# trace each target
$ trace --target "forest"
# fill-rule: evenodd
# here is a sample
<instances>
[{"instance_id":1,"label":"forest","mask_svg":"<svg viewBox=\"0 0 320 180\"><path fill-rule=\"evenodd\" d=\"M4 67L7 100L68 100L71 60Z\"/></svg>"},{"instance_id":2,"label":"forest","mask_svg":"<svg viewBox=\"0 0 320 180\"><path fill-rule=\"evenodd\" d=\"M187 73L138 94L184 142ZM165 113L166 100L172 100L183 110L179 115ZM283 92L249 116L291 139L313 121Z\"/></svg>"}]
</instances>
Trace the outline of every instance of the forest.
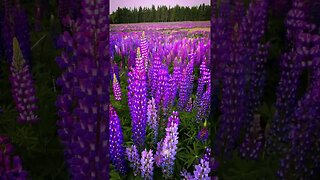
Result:
<instances>
[{"instance_id":1,"label":"forest","mask_svg":"<svg viewBox=\"0 0 320 180\"><path fill-rule=\"evenodd\" d=\"M114 12L110 15L111 24L130 23L153 22L162 22L185 21L201 21L210 20L211 6L206 4L202 4L198 6L189 7L185 7L177 5L173 7L159 6L155 7L153 4L151 8L143 7L135 8L131 9L126 7L122 8L119 8Z\"/></svg>"}]
</instances>

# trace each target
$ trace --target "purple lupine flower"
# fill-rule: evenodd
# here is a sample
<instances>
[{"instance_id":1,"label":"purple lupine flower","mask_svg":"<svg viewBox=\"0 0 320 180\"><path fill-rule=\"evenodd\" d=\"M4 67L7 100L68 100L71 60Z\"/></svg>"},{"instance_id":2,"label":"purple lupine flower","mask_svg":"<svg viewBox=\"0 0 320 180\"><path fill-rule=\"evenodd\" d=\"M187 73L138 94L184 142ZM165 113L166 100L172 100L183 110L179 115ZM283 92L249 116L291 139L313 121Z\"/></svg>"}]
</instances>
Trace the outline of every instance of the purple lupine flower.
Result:
<instances>
[{"instance_id":1,"label":"purple lupine flower","mask_svg":"<svg viewBox=\"0 0 320 180\"><path fill-rule=\"evenodd\" d=\"M143 62L143 60L140 54L140 48L137 48L137 52L136 63L135 67L133 70L131 78L128 81L132 84L128 85L130 86L130 90L129 94L132 99L130 101L131 105L129 106L130 108L132 120L132 136L134 143L138 146L143 146L144 144L146 134L147 116L147 92L146 73Z\"/></svg>"},{"instance_id":2,"label":"purple lupine flower","mask_svg":"<svg viewBox=\"0 0 320 180\"><path fill-rule=\"evenodd\" d=\"M210 110L211 94L211 89L210 82L209 82L206 90L203 94L201 98L201 100L199 104L198 113L197 111L196 121L199 122L200 122L208 118Z\"/></svg>"},{"instance_id":3,"label":"purple lupine flower","mask_svg":"<svg viewBox=\"0 0 320 180\"><path fill-rule=\"evenodd\" d=\"M210 172L209 161L204 161L206 160L202 159L200 160L200 164L196 165L195 168L194 173L194 177L195 179L210 180L209 174Z\"/></svg>"},{"instance_id":4,"label":"purple lupine flower","mask_svg":"<svg viewBox=\"0 0 320 180\"><path fill-rule=\"evenodd\" d=\"M26 62L22 54L18 40L15 38L13 38L13 57L10 69L11 73L10 76L10 82L11 80L13 98L17 109L19 113L17 121L20 123L34 123L38 121L38 118L35 112L37 109L36 101L37 101L35 94L35 88L31 73L29 67Z\"/></svg>"},{"instance_id":5,"label":"purple lupine flower","mask_svg":"<svg viewBox=\"0 0 320 180\"><path fill-rule=\"evenodd\" d=\"M180 83L179 98L178 105L180 110L183 110L188 100L188 87L189 83L186 69L183 69L181 78Z\"/></svg>"},{"instance_id":6,"label":"purple lupine flower","mask_svg":"<svg viewBox=\"0 0 320 180\"><path fill-rule=\"evenodd\" d=\"M169 82L170 78L168 69L164 66L159 69L157 80L156 82L157 84L157 88L155 96L155 102L157 106L157 109L160 109L160 107L165 108L166 108L167 103L165 102L168 102L168 98L169 98L167 93L171 94L170 93L170 86Z\"/></svg>"},{"instance_id":7,"label":"purple lupine flower","mask_svg":"<svg viewBox=\"0 0 320 180\"><path fill-rule=\"evenodd\" d=\"M16 155L14 157L13 152L13 147L8 138L4 136L0 136L0 169L1 179L3 179L26 180L27 178L27 173L22 167L22 163L20 157Z\"/></svg>"},{"instance_id":8,"label":"purple lupine flower","mask_svg":"<svg viewBox=\"0 0 320 180\"><path fill-rule=\"evenodd\" d=\"M153 58L152 66L149 72L150 74L149 79L151 83L151 93L153 97L156 97L156 93L158 88L158 84L157 79L158 81L158 75L161 68L162 67L159 55L157 52L155 52Z\"/></svg>"},{"instance_id":9,"label":"purple lupine flower","mask_svg":"<svg viewBox=\"0 0 320 180\"><path fill-rule=\"evenodd\" d=\"M203 142L207 140L209 136L209 132L207 126L207 120L205 120L204 125L199 132L198 131L197 137L200 141L204 141Z\"/></svg>"},{"instance_id":10,"label":"purple lupine flower","mask_svg":"<svg viewBox=\"0 0 320 180\"><path fill-rule=\"evenodd\" d=\"M56 82L63 88L57 102L60 119L58 122L59 128L59 134L66 149L66 157L70 170L71 175L75 179L108 179L109 157L104 154L108 151L109 125L105 120L109 118L109 81L110 77L109 70L109 61L105 61L107 57L108 42L107 38L108 24L108 18L104 15L108 13L108 3L106 0L100 1L93 1L82 0L82 19L77 21L68 20L70 24L70 33L65 31L59 42L64 49L60 57L57 58L58 64L64 71L62 75Z\"/></svg>"},{"instance_id":11,"label":"purple lupine flower","mask_svg":"<svg viewBox=\"0 0 320 180\"><path fill-rule=\"evenodd\" d=\"M155 100L152 96L152 99L148 101L148 110L147 114L148 120L147 119L148 124L151 128L153 131L153 138L154 142L156 142L158 134L158 118L157 111L155 103Z\"/></svg>"},{"instance_id":12,"label":"purple lupine flower","mask_svg":"<svg viewBox=\"0 0 320 180\"><path fill-rule=\"evenodd\" d=\"M245 63L245 59L240 52L243 52L243 45L238 37L240 36L237 28L235 28L233 36L231 45L230 50L231 50L229 59L226 59L227 62L224 63L229 67L225 69L223 82L221 108L222 114L220 122L221 122L220 126L217 133L215 145L215 153L221 155L225 153L226 155L232 151L236 144L237 139L240 135L240 130L245 120L245 114L246 110L244 106L245 102Z\"/></svg>"},{"instance_id":13,"label":"purple lupine flower","mask_svg":"<svg viewBox=\"0 0 320 180\"><path fill-rule=\"evenodd\" d=\"M138 152L137 147L134 145L130 146L132 147L127 147L126 149L126 153L129 163L130 161L130 166L134 171L134 175L137 176L137 174L141 171L139 170L140 164L140 156Z\"/></svg>"},{"instance_id":14,"label":"purple lupine flower","mask_svg":"<svg viewBox=\"0 0 320 180\"><path fill-rule=\"evenodd\" d=\"M151 150L147 151L146 148L141 154L140 166L141 174L142 178L149 180L153 179L153 170L154 168L153 163L154 165L153 151Z\"/></svg>"},{"instance_id":15,"label":"purple lupine flower","mask_svg":"<svg viewBox=\"0 0 320 180\"><path fill-rule=\"evenodd\" d=\"M162 163L162 153L161 155L162 149L163 139L157 143L157 150L155 156L154 154L154 159L157 166L160 167Z\"/></svg>"},{"instance_id":16,"label":"purple lupine flower","mask_svg":"<svg viewBox=\"0 0 320 180\"><path fill-rule=\"evenodd\" d=\"M197 108L200 107L201 99L204 92L206 83L210 82L208 80L210 77L210 71L206 66L206 60L203 60L200 66L200 75L198 81L198 85L196 95L196 100L194 106L195 107Z\"/></svg>"},{"instance_id":17,"label":"purple lupine flower","mask_svg":"<svg viewBox=\"0 0 320 180\"><path fill-rule=\"evenodd\" d=\"M145 33L143 30L140 42L141 54L142 58L144 62L144 66L146 71L148 71L149 61L149 54L147 41L145 37Z\"/></svg>"},{"instance_id":18,"label":"purple lupine flower","mask_svg":"<svg viewBox=\"0 0 320 180\"><path fill-rule=\"evenodd\" d=\"M161 165L162 171L165 177L168 178L172 176L175 157L177 152L178 136L178 126L180 122L180 120L178 116L178 112L174 111L173 110L173 114L168 118L168 122L166 130L166 135L162 143L162 149L161 151L162 161Z\"/></svg>"},{"instance_id":19,"label":"purple lupine flower","mask_svg":"<svg viewBox=\"0 0 320 180\"><path fill-rule=\"evenodd\" d=\"M114 72L113 77L113 88L114 96L116 101L121 101L121 97L122 95L120 85Z\"/></svg>"},{"instance_id":20,"label":"purple lupine flower","mask_svg":"<svg viewBox=\"0 0 320 180\"><path fill-rule=\"evenodd\" d=\"M187 113L188 112L192 112L192 108L193 102L192 101L192 97L190 97L185 109Z\"/></svg>"},{"instance_id":21,"label":"purple lupine flower","mask_svg":"<svg viewBox=\"0 0 320 180\"><path fill-rule=\"evenodd\" d=\"M210 148L206 148L205 152L202 158L200 159L199 160L199 164L195 165L195 168L193 172L193 175L185 170L181 171L181 176L182 176L184 180L197 180L199 179L204 180L217 179L217 176L209 178L211 177L209 175L211 171L216 170L211 168L211 159L215 160L211 156L211 150Z\"/></svg>"},{"instance_id":22,"label":"purple lupine flower","mask_svg":"<svg viewBox=\"0 0 320 180\"><path fill-rule=\"evenodd\" d=\"M320 98L320 83L319 79L320 75L320 68L318 64L313 70L314 73L312 78L314 81L308 89L306 93L298 103L292 115L293 116L289 116L290 127L289 137L290 143L289 148L285 150L284 157L281 158L280 164L280 168L277 173L279 179L313 179L319 177L318 171L320 167L319 159L320 160L319 154L320 150L320 134L319 132L320 124L318 120L320 117L320 104L318 99Z\"/></svg>"},{"instance_id":23,"label":"purple lupine flower","mask_svg":"<svg viewBox=\"0 0 320 180\"><path fill-rule=\"evenodd\" d=\"M241 144L240 149L240 155L243 157L249 158L255 160L257 160L258 159L263 147L263 133L260 126L260 117L259 115L255 115L254 120L253 120L251 125L250 132L246 133L245 135L244 142Z\"/></svg>"},{"instance_id":24,"label":"purple lupine flower","mask_svg":"<svg viewBox=\"0 0 320 180\"><path fill-rule=\"evenodd\" d=\"M110 105L109 110L109 118L110 116L109 125L109 150L111 161L112 163L121 174L125 174L127 170L126 168L125 157L124 152L125 154L125 149L123 145L124 141L123 137L123 133L121 127L120 120L114 108Z\"/></svg>"}]
</instances>

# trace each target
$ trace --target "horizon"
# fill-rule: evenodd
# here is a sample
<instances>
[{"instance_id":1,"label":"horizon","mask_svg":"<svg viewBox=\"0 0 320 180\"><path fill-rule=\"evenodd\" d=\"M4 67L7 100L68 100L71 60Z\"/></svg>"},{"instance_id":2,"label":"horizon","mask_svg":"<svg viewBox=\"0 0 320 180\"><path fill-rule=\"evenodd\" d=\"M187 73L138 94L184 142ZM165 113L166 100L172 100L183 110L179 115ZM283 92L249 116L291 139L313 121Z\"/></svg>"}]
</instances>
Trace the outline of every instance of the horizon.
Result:
<instances>
[{"instance_id":1,"label":"horizon","mask_svg":"<svg viewBox=\"0 0 320 180\"><path fill-rule=\"evenodd\" d=\"M198 6L203 4L208 5L210 5L210 0L163 0L159 2L158 0L138 0L140 1L135 0L119 1L115 0L111 0L110 3L110 9L109 13L111 14L114 12L119 8L123 8L125 7L129 9L140 8L138 7L146 8L144 7L151 8L153 4L156 8L156 10L158 6L162 6L173 7L177 5L181 6L188 7Z\"/></svg>"}]
</instances>

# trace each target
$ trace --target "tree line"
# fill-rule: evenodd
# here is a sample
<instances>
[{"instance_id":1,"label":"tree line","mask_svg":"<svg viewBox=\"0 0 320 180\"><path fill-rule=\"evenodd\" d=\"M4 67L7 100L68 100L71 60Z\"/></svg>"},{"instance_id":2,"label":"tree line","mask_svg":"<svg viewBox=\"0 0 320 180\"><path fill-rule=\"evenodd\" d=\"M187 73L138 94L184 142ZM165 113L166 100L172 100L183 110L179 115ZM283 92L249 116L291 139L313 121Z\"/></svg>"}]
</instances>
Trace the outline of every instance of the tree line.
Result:
<instances>
[{"instance_id":1,"label":"tree line","mask_svg":"<svg viewBox=\"0 0 320 180\"><path fill-rule=\"evenodd\" d=\"M161 6L157 6L157 9L153 4L151 8L144 7L134 8L126 8L128 7L120 8L120 7L110 15L110 20L112 24L129 23L152 22L161 22L184 21L199 21L210 20L211 9L210 5L202 4L198 6L186 7L177 5L173 7Z\"/></svg>"}]
</instances>

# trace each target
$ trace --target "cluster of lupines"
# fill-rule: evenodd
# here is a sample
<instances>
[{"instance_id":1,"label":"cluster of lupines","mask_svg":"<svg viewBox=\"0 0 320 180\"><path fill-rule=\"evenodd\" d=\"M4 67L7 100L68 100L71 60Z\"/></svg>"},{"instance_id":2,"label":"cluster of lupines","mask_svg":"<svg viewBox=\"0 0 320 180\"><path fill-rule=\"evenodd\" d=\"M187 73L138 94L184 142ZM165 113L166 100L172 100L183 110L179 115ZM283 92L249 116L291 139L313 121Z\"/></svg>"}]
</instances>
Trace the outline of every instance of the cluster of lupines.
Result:
<instances>
[{"instance_id":1,"label":"cluster of lupines","mask_svg":"<svg viewBox=\"0 0 320 180\"><path fill-rule=\"evenodd\" d=\"M129 163L130 161L130 167L133 168L134 172L135 177L136 176L141 173L141 177L145 179L153 179L154 161L153 151L150 149L148 152L145 148L141 153L141 157L139 154L137 147L134 145L131 146L126 149L126 153Z\"/></svg>"},{"instance_id":2,"label":"cluster of lupines","mask_svg":"<svg viewBox=\"0 0 320 180\"><path fill-rule=\"evenodd\" d=\"M184 170L182 172L181 170L181 175L184 180L206 180L215 179L213 180L219 179L215 176L210 176L211 171L215 170L214 165L213 167L214 162L215 164L214 159L211 158L211 150L210 148L206 148L205 152L202 158L200 159L199 160L199 164L195 165L193 173L193 175Z\"/></svg>"},{"instance_id":3,"label":"cluster of lupines","mask_svg":"<svg viewBox=\"0 0 320 180\"><path fill-rule=\"evenodd\" d=\"M262 37L265 33L267 10L267 2L263 0L259 0L250 3L249 7L246 13L241 12L242 4L237 4L231 11L227 10L231 7L229 2L225 2L220 5L220 15L212 21L214 27L212 32L213 40L217 40L222 45L217 47L213 46L213 62L218 61L214 70L213 75L222 80L222 96L221 109L222 113L220 125L217 135L215 150L216 154L230 153L236 145L241 132L242 127L246 127L253 119L252 115L255 110L250 108L254 105L250 100L255 99L258 103L261 96L261 90L263 87L263 80L264 72L259 70L263 69L266 60L265 45L260 45ZM223 73L218 69L223 67L226 69ZM246 84L250 85L248 89L253 89L247 92ZM219 85L215 81L214 86ZM249 67L244 65L249 63ZM247 129L245 133L250 133ZM222 61L217 59L225 59ZM262 48L259 49L259 44ZM224 38L219 37L220 35ZM249 98L251 96L254 98Z\"/></svg>"},{"instance_id":4,"label":"cluster of lupines","mask_svg":"<svg viewBox=\"0 0 320 180\"><path fill-rule=\"evenodd\" d=\"M20 157L16 155L14 155L13 147L8 138L4 136L0 136L0 171L1 179L7 180L6 179L22 180L26 180L27 178L27 173L22 167L22 163Z\"/></svg>"},{"instance_id":5,"label":"cluster of lupines","mask_svg":"<svg viewBox=\"0 0 320 180\"><path fill-rule=\"evenodd\" d=\"M109 116L108 104L109 98L109 61L106 61L108 49L108 19L106 15L108 12L108 0L96 1L82 0L82 18L75 21L67 19L70 26L70 32L64 32L59 41L60 46L64 49L61 54L57 59L59 65L63 72L57 83L62 89L57 101L60 119L58 123L59 130L58 133L66 150L65 157L68 163L72 179L105 179L109 177L108 172L108 168L109 160L106 154L108 150L109 129L109 125L106 120Z\"/></svg>"},{"instance_id":6,"label":"cluster of lupines","mask_svg":"<svg viewBox=\"0 0 320 180\"><path fill-rule=\"evenodd\" d=\"M8 1L6 0L4 2L4 16L3 25L1 31L3 35L4 45L6 57L8 62L11 63L13 54L12 44L12 40L15 36L17 38L20 44L21 50L26 63L30 65L31 59L31 50L30 41L28 16L21 6L19 2Z\"/></svg>"},{"instance_id":7,"label":"cluster of lupines","mask_svg":"<svg viewBox=\"0 0 320 180\"><path fill-rule=\"evenodd\" d=\"M148 31L148 36L143 31L141 39L139 33L135 32L128 33L120 31L111 35L111 47L114 47L113 56L119 56L123 59L128 58L128 104L130 111L132 126L132 138L134 144L126 149L127 158L133 171L135 176L139 175L146 179L152 179L153 163L160 167L165 178L172 178L175 158L177 152L179 119L177 111L170 115L171 107L177 104L181 106L183 111L191 111L194 103L192 99L195 66L199 67L202 62L207 60L208 46L205 38L184 38L181 40L174 35L168 37L161 33ZM201 116L204 120L209 111L210 93L210 70L206 67L208 62L205 62L201 76L204 87L200 95L200 102L201 106L198 110L205 109ZM153 133L153 139L157 146L157 150L147 149L143 150L145 146L146 132L146 127L147 123ZM161 132L164 129L158 126L163 123L167 123L164 138ZM203 139L207 139L208 133L204 133ZM133 48L137 49L136 53L132 53ZM162 119L166 119L169 115L168 122ZM174 69L172 73L168 70ZM158 142L157 143L157 139L162 139Z\"/></svg>"},{"instance_id":8,"label":"cluster of lupines","mask_svg":"<svg viewBox=\"0 0 320 180\"><path fill-rule=\"evenodd\" d=\"M12 88L12 93L16 108L19 114L17 121L20 123L33 123L38 121L38 118L35 112L37 109L36 101L37 101L35 94L35 88L31 73L28 65L25 60L21 51L19 43L17 39L13 37L13 58L11 62L10 71L10 80Z\"/></svg>"},{"instance_id":9,"label":"cluster of lupines","mask_svg":"<svg viewBox=\"0 0 320 180\"><path fill-rule=\"evenodd\" d=\"M119 172L123 174L125 174L127 170L127 168L125 162L125 149L123 143L124 143L123 134L122 132L120 120L114 108L110 105L109 110L109 137L109 152L111 161Z\"/></svg>"}]
</instances>

